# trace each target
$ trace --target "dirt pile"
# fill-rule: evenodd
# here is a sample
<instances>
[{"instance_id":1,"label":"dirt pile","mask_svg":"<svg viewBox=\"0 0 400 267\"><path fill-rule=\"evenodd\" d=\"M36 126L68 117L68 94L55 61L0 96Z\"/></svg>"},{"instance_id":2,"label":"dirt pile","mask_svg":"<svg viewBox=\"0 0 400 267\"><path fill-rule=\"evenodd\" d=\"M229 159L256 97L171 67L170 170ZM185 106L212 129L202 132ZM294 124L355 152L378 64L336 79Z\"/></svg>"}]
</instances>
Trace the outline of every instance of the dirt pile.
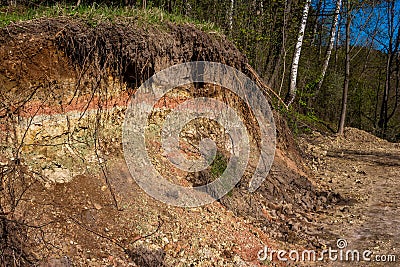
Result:
<instances>
[{"instance_id":1,"label":"dirt pile","mask_svg":"<svg viewBox=\"0 0 400 267\"><path fill-rule=\"evenodd\" d=\"M367 249L372 251L374 256L384 255L385 261L385 266L397 266L390 255L395 255L398 262L398 250L400 243L398 235L399 229L399 195L398 191L400 170L400 143L392 143L374 136L364 131L352 128L346 128L343 138L317 133L300 138L300 143L302 148L308 156L307 162L315 174L317 183L329 190L339 193L350 201L344 202L330 210L323 211L317 215L321 227L324 227L326 236L332 236L330 245L335 247L335 236L346 239L349 249L356 249L360 251ZM377 258L367 266L377 266L382 265Z\"/></svg>"},{"instance_id":2,"label":"dirt pile","mask_svg":"<svg viewBox=\"0 0 400 267\"><path fill-rule=\"evenodd\" d=\"M8 252L1 260L6 261L17 251L21 260L27 264L40 260L68 257L68 261L81 265L94 264L126 264L133 261L139 264L152 256L173 266L190 264L241 265L251 262L257 263L257 252L263 245L271 243L270 238L298 245L321 247L325 241L319 234L314 214L341 200L335 192L319 189L308 177L310 173L284 120L276 113L278 145L272 170L259 190L252 195L242 183L218 202L196 209L171 208L152 199L139 189L130 176L122 156L121 139L121 128L127 103L139 85L157 71L177 63L201 60L221 62L245 71L248 60L228 41L218 34L202 32L190 25L167 24L161 28L127 22L101 23L95 26L79 20L59 18L13 24L0 31L0 74L1 180L2 184L0 214L3 224L12 227L18 223L27 227L25 236L35 240L36 246ZM206 90L208 85L197 85L189 88L190 96L211 95L222 98L228 96L218 89ZM2 245L7 246L9 232L2 231Z\"/></svg>"}]
</instances>

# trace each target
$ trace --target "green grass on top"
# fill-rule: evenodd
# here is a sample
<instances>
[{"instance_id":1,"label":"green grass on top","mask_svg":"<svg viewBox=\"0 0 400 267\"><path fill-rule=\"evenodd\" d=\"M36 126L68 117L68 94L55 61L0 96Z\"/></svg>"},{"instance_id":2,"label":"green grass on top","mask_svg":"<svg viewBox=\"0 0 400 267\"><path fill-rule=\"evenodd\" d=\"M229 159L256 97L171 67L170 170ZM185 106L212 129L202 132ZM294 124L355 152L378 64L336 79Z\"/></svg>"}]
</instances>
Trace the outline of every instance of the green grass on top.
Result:
<instances>
[{"instance_id":1,"label":"green grass on top","mask_svg":"<svg viewBox=\"0 0 400 267\"><path fill-rule=\"evenodd\" d=\"M158 8L139 9L139 8L100 5L95 3L92 5L80 5L78 8L70 5L58 4L50 6L42 6L31 8L20 7L12 8L5 6L0 7L0 29L14 22L24 21L42 18L49 18L64 17L79 18L84 20L94 26L101 22L107 21L116 22L114 21L131 22L141 25L146 24L164 26L166 21L178 24L185 24L189 23L206 32L222 32L215 24L208 22L200 22L184 16L168 13Z\"/></svg>"}]
</instances>

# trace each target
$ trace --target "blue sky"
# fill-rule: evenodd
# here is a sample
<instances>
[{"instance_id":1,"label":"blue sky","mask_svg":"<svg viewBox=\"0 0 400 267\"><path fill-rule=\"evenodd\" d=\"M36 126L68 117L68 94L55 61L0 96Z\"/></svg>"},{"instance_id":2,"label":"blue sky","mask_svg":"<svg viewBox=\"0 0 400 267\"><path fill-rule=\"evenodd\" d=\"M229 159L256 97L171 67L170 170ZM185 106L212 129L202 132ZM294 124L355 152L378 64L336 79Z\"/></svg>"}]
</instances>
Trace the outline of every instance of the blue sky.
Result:
<instances>
[{"instance_id":1,"label":"blue sky","mask_svg":"<svg viewBox=\"0 0 400 267\"><path fill-rule=\"evenodd\" d=\"M352 45L363 46L369 46L371 45L376 49L387 52L389 40L388 33L389 26L388 21L388 13L387 15L388 8L387 1L375 6L368 6L361 1L361 8L354 9L353 13L353 21L351 31L351 41ZM395 13L393 29L395 39L398 32L398 27L400 27L400 0L395 0ZM333 13L335 8L335 0L325 0L325 4L323 7L325 13ZM343 41L345 29L344 27L345 19L343 16L340 24L341 38ZM331 26L331 18L325 17L325 27L329 30ZM313 0L312 4L315 9L319 1L318 0ZM342 13L344 10L345 0L342 0Z\"/></svg>"}]
</instances>

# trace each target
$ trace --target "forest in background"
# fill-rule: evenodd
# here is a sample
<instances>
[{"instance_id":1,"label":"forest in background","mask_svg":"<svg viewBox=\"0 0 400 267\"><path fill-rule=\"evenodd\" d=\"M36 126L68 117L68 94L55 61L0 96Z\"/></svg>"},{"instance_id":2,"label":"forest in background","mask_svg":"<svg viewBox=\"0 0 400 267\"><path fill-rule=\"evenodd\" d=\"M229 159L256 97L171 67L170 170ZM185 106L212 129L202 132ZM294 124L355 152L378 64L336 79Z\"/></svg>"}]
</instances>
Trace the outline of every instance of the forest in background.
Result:
<instances>
[{"instance_id":1,"label":"forest in background","mask_svg":"<svg viewBox=\"0 0 400 267\"><path fill-rule=\"evenodd\" d=\"M318 129L322 129L342 134L345 125L365 130L390 141L400 142L400 114L398 110L400 67L399 42L400 1L391 0L379 1L329 0L261 0L219 0L174 0L134 1L130 0L118 1L47 1L3 0L1 13L18 12L18 7L22 6L33 9L56 4L69 4L77 7L98 5L121 6L149 9L158 8L170 13L195 20L212 23L232 40L248 58L251 65L287 104L289 110L276 103L275 108L280 109L287 117L293 130L298 133Z\"/></svg>"}]
</instances>

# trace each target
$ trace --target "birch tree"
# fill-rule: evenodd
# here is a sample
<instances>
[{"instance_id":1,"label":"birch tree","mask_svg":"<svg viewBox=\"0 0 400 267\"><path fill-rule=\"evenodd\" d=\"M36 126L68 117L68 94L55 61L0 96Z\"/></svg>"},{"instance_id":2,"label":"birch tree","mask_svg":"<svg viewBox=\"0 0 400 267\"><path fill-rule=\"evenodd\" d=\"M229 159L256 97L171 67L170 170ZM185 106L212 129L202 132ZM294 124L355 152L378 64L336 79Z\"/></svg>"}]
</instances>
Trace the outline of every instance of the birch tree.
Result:
<instances>
[{"instance_id":1,"label":"birch tree","mask_svg":"<svg viewBox=\"0 0 400 267\"><path fill-rule=\"evenodd\" d=\"M233 24L233 18L234 4L234 0L231 0L230 4L229 15L229 30L230 34L232 34Z\"/></svg>"},{"instance_id":2,"label":"birch tree","mask_svg":"<svg viewBox=\"0 0 400 267\"><path fill-rule=\"evenodd\" d=\"M311 0L306 0L306 2L304 8L301 22L297 40L294 52L294 56L292 62L290 77L290 85L288 93L286 97L286 102L288 106L291 105L294 100L296 96L297 86L297 78L298 68L301 52L302 45L306 27Z\"/></svg>"},{"instance_id":3,"label":"birch tree","mask_svg":"<svg viewBox=\"0 0 400 267\"><path fill-rule=\"evenodd\" d=\"M337 0L336 3L335 12L331 28L330 35L329 43L326 51L325 60L323 65L319 82L318 81L316 92L320 91L321 88L328 68L331 55L335 40L336 35L336 31L338 23L338 21L341 5L341 0Z\"/></svg>"}]
</instances>

